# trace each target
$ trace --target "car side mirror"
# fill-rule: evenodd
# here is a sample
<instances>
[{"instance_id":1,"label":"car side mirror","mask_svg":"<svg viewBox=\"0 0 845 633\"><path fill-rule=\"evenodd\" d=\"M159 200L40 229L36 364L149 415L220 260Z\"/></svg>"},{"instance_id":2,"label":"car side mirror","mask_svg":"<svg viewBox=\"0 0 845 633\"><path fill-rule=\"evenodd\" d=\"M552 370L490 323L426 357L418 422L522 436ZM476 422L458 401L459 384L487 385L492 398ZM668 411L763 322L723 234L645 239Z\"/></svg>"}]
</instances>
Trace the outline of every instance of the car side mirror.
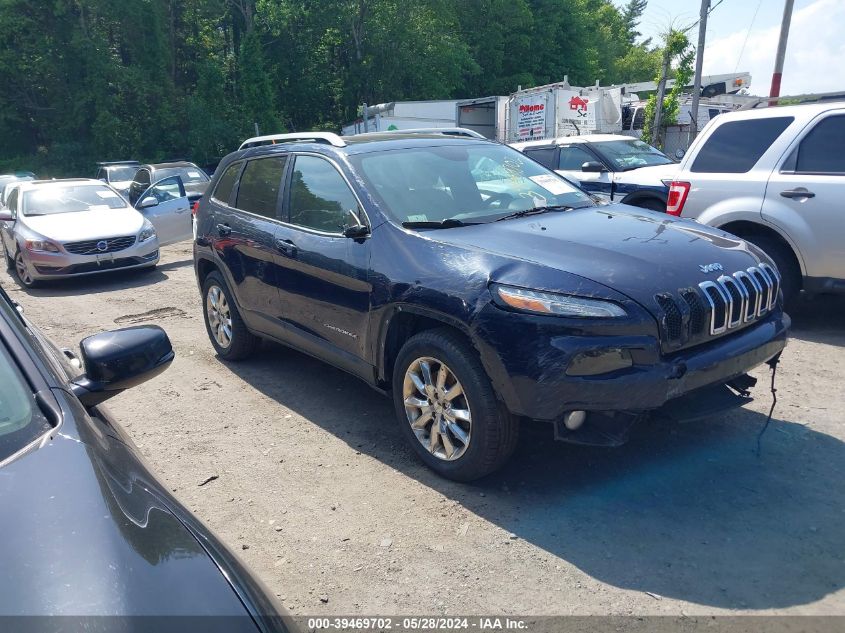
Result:
<instances>
[{"instance_id":1,"label":"car side mirror","mask_svg":"<svg viewBox=\"0 0 845 633\"><path fill-rule=\"evenodd\" d=\"M14 221L14 215L10 210L6 209L0 209L0 221Z\"/></svg>"},{"instance_id":2,"label":"car side mirror","mask_svg":"<svg viewBox=\"0 0 845 633\"><path fill-rule=\"evenodd\" d=\"M582 164L581 169L582 172L589 172L598 173L606 171L606 169L603 164L597 161L589 161Z\"/></svg>"},{"instance_id":3,"label":"car side mirror","mask_svg":"<svg viewBox=\"0 0 845 633\"><path fill-rule=\"evenodd\" d=\"M348 238L358 239L363 238L369 235L369 229L367 226L358 224L360 225L355 225L346 227L343 231L343 235Z\"/></svg>"},{"instance_id":4,"label":"car side mirror","mask_svg":"<svg viewBox=\"0 0 845 633\"><path fill-rule=\"evenodd\" d=\"M144 209L154 207L159 205L159 200L152 196L148 196L142 200L136 205L138 209Z\"/></svg>"},{"instance_id":5,"label":"car side mirror","mask_svg":"<svg viewBox=\"0 0 845 633\"><path fill-rule=\"evenodd\" d=\"M81 358L86 373L71 382L72 391L84 406L88 407L97 405L129 388L136 386L151 379L164 371L176 357L166 332L161 327L148 325L103 332L83 339L80 344Z\"/></svg>"}]
</instances>

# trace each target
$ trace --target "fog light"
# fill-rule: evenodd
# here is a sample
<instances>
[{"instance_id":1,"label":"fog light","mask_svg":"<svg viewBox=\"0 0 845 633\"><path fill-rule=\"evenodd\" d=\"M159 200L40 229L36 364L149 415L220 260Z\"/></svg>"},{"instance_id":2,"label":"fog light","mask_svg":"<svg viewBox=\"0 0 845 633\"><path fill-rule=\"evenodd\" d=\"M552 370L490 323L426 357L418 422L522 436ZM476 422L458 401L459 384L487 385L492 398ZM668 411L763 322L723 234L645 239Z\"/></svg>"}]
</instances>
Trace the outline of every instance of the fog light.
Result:
<instances>
[{"instance_id":1,"label":"fog light","mask_svg":"<svg viewBox=\"0 0 845 633\"><path fill-rule=\"evenodd\" d=\"M585 411L572 411L565 414L564 419L564 424L567 429L571 431L575 431L581 427L585 421L587 415Z\"/></svg>"}]
</instances>

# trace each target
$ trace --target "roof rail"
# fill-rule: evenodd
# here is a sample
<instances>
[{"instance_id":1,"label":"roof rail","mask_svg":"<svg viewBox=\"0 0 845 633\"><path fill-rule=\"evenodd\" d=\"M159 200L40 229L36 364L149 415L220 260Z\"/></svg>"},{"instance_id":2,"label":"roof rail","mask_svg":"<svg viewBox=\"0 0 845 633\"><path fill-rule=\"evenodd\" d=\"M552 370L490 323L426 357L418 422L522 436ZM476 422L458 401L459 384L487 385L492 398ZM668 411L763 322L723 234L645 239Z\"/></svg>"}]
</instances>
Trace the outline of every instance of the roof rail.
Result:
<instances>
[{"instance_id":1,"label":"roof rail","mask_svg":"<svg viewBox=\"0 0 845 633\"><path fill-rule=\"evenodd\" d=\"M737 111L744 111L754 109L761 105L774 106L781 105L779 101L788 101L787 105L796 105L806 103L833 101L845 101L845 92L839 91L838 92L818 93L812 93L797 95L787 95L776 97L760 97L757 99L741 106Z\"/></svg>"},{"instance_id":2,"label":"roof rail","mask_svg":"<svg viewBox=\"0 0 845 633\"><path fill-rule=\"evenodd\" d=\"M140 165L139 161L135 160L122 160L118 161L103 161L95 163L99 166L127 165Z\"/></svg>"},{"instance_id":3,"label":"roof rail","mask_svg":"<svg viewBox=\"0 0 845 633\"><path fill-rule=\"evenodd\" d=\"M341 137L334 133L328 132L297 132L295 133L289 133L269 135L254 137L247 139L240 145L239 149L243 149L259 143L268 144L272 144L299 141L309 141L319 143L328 144L337 147L345 147L346 144Z\"/></svg>"},{"instance_id":4,"label":"roof rail","mask_svg":"<svg viewBox=\"0 0 845 633\"><path fill-rule=\"evenodd\" d=\"M440 134L448 136L459 136L489 140L481 134L473 130L459 127L445 127L441 128L419 128L403 129L375 132L369 134L385 135L394 134Z\"/></svg>"}]
</instances>

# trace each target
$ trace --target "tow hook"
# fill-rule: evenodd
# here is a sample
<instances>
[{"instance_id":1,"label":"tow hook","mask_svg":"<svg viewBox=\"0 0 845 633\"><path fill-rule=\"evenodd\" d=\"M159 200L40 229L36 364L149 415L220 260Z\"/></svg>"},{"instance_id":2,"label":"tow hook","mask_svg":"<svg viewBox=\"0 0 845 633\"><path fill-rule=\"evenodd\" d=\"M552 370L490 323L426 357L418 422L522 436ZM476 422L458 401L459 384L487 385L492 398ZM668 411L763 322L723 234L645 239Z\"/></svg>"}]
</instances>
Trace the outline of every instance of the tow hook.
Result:
<instances>
[{"instance_id":1,"label":"tow hook","mask_svg":"<svg viewBox=\"0 0 845 633\"><path fill-rule=\"evenodd\" d=\"M687 371L687 367L685 363L680 361L673 365L669 373L668 379L680 379L685 375Z\"/></svg>"}]
</instances>

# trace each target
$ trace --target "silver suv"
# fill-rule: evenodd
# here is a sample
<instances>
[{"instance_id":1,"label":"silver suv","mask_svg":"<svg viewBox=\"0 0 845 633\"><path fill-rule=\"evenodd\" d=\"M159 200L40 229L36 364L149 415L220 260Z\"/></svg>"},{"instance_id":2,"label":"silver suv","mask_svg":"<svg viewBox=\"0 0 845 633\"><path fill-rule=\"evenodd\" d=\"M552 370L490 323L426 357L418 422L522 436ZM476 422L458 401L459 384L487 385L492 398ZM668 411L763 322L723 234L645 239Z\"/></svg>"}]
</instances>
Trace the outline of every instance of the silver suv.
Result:
<instances>
[{"instance_id":1,"label":"silver suv","mask_svg":"<svg viewBox=\"0 0 845 633\"><path fill-rule=\"evenodd\" d=\"M688 151L670 188L667 209L669 214L691 218L742 237L764 249L775 262L781 273L785 300L790 301L801 289L813 293L845 292L845 119L845 102L828 102L732 112L720 115L709 123Z\"/></svg>"}]
</instances>

